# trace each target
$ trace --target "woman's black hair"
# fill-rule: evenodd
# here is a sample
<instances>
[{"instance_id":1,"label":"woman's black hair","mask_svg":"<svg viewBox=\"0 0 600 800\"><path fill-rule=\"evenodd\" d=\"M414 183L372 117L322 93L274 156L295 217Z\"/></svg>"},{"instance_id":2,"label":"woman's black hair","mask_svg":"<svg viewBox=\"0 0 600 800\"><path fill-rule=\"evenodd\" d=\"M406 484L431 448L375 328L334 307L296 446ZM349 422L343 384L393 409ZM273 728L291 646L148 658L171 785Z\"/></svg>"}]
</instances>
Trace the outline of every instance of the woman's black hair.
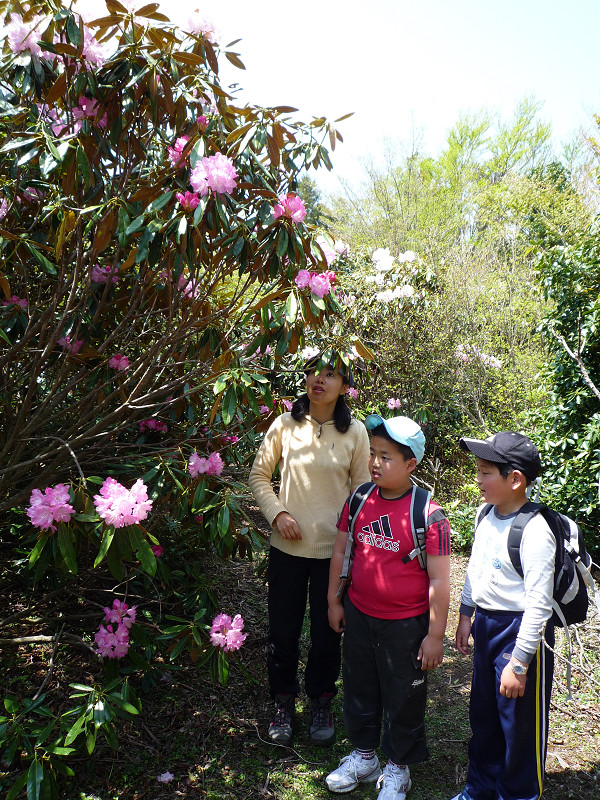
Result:
<instances>
[{"instance_id":1,"label":"woman's black hair","mask_svg":"<svg viewBox=\"0 0 600 800\"><path fill-rule=\"evenodd\" d=\"M346 402L344 395L339 395L336 404L333 419L336 430L341 433L347 432L351 424L352 419L351 412ZM351 368L340 360L337 351L333 350L329 364L321 366L322 370L326 368L338 369L345 385L353 386L354 381ZM293 404L291 413L294 420L301 423L308 414L310 402L306 393L297 398ZM305 362L304 371L306 375L315 370L322 358L323 353L319 353Z\"/></svg>"}]
</instances>

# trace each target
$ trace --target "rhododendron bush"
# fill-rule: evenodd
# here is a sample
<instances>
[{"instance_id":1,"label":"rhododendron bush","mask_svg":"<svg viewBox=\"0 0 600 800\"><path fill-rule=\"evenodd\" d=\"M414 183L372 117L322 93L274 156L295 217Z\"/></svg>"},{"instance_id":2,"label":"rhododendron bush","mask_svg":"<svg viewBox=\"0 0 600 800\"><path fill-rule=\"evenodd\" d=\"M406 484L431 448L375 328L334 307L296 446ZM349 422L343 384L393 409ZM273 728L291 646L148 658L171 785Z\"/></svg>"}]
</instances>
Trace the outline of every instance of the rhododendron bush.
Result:
<instances>
[{"instance_id":1,"label":"rhododendron bush","mask_svg":"<svg viewBox=\"0 0 600 800\"><path fill-rule=\"evenodd\" d=\"M181 31L153 4L108 0L98 19L83 19L74 8L49 0L42 2L0 2L6 34L0 66L0 309L1 367L0 512L23 581L24 605L35 607L35 592L49 580L83 605L90 597L92 576L102 572L104 583L83 626L70 630L54 619L42 636L83 649L95 686L76 686L77 709L58 716L49 702L53 749L30 751L33 792L57 780L53 762L84 740L90 753L101 730L110 746L118 746L116 720L141 710L127 676L134 675L146 689L160 679L156 660L173 661L184 655L226 681L228 662L245 640L240 616L223 614L212 632L207 620L219 610L217 597L201 584L202 552L247 555L260 540L244 509L245 488L238 473L256 448L257 430L290 399L271 385L268 377L284 358L301 353L307 338L341 311L334 277L296 189L300 171L330 164L327 148L342 137L323 117L300 123L290 107L262 108L240 102L218 78L221 57L242 68L239 54L218 46L213 28L195 19ZM177 615L166 624L162 592L177 598ZM10 753L28 750L17 729L8 727L0 737L16 736ZM107 606L105 591L115 592Z\"/></svg>"}]
</instances>

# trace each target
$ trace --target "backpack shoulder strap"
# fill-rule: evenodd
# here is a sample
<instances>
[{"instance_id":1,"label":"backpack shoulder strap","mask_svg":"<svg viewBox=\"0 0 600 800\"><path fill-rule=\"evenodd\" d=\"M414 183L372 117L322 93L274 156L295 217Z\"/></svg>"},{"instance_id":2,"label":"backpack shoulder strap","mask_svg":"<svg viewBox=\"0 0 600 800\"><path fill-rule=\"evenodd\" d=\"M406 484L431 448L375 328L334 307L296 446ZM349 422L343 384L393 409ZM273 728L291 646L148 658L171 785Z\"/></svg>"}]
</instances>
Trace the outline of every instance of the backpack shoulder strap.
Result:
<instances>
[{"instance_id":1,"label":"backpack shoulder strap","mask_svg":"<svg viewBox=\"0 0 600 800\"><path fill-rule=\"evenodd\" d=\"M536 503L526 502L521 508L516 515L511 525L508 536L507 543L508 555L513 566L519 576L523 578L523 570L520 555L520 546L524 528L532 518L536 514L542 509L541 505Z\"/></svg>"},{"instance_id":2,"label":"backpack shoulder strap","mask_svg":"<svg viewBox=\"0 0 600 800\"><path fill-rule=\"evenodd\" d=\"M375 484L371 482L366 482L357 487L352 493L348 502L349 509L348 528L348 536L346 544L342 573L340 578L344 579L348 577L352 561L354 546L354 527L357 516L375 487Z\"/></svg>"},{"instance_id":3,"label":"backpack shoulder strap","mask_svg":"<svg viewBox=\"0 0 600 800\"><path fill-rule=\"evenodd\" d=\"M414 545L413 550L402 559L405 564L416 557L418 558L421 568L426 569L427 564L426 547L426 542L427 520L429 516L429 508L431 497L431 493L423 488L414 484L412 492L410 510L411 527Z\"/></svg>"},{"instance_id":4,"label":"backpack shoulder strap","mask_svg":"<svg viewBox=\"0 0 600 800\"><path fill-rule=\"evenodd\" d=\"M476 517L475 521L474 530L476 531L482 519L490 512L494 505L488 503L484 505L480 508L479 512Z\"/></svg>"}]
</instances>

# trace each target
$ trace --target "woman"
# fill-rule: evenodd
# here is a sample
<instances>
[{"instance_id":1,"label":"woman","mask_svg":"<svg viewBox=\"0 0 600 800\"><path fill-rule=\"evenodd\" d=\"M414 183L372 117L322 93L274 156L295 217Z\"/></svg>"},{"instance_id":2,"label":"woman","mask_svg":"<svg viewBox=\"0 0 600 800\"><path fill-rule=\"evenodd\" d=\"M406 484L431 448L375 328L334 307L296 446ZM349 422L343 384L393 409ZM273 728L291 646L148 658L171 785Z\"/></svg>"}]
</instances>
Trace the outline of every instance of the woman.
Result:
<instances>
[{"instance_id":1,"label":"woman","mask_svg":"<svg viewBox=\"0 0 600 800\"><path fill-rule=\"evenodd\" d=\"M269 737L280 744L290 742L295 714L295 699L300 689L297 675L300 637L308 595L310 608L310 646L305 674L305 690L311 701L310 738L317 743L329 743L335 738L331 706L340 667L340 635L329 627L327 613L327 595L329 567L339 514L348 496L354 488L370 479L368 470L369 442L365 426L351 416L344 397L352 384L352 373L334 351L330 363L316 371L322 355L317 355L305 364L306 392L296 400L291 411L278 417L270 427L254 461L249 480L251 490L262 512L272 528L268 573L269 641L268 672L271 695L275 701L275 712L269 727ZM271 479L277 464L280 470L280 489L278 497L272 488Z\"/></svg>"}]
</instances>

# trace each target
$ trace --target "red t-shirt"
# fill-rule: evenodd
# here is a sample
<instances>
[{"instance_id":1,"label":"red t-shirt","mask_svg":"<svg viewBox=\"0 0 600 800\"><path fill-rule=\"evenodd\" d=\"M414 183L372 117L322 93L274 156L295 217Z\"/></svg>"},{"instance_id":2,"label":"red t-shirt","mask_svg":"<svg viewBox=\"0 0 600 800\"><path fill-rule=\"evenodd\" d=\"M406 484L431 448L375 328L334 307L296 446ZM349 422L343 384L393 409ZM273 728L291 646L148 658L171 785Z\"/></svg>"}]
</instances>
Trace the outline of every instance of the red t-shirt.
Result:
<instances>
[{"instance_id":1,"label":"red t-shirt","mask_svg":"<svg viewBox=\"0 0 600 800\"><path fill-rule=\"evenodd\" d=\"M354 531L355 546L352 569L352 582L349 588L349 597L356 607L367 615L383 619L400 619L420 615L429 609L429 578L416 557L405 565L401 559L414 549L410 520L411 491L399 498L388 500L381 498L378 487L368 497L355 522ZM432 555L450 555L450 525L441 508L436 503L430 502L425 552ZM349 511L346 501L338 526L340 530L347 532Z\"/></svg>"}]
</instances>

